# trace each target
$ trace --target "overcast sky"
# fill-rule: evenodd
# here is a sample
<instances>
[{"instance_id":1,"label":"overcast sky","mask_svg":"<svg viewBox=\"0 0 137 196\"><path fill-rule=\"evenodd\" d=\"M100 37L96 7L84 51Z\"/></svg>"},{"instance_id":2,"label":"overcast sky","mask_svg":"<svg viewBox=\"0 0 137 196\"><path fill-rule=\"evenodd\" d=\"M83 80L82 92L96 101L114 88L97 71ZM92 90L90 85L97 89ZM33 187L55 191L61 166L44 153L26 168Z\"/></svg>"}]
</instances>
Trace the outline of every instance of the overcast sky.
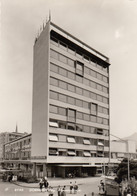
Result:
<instances>
[{"instance_id":1,"label":"overcast sky","mask_svg":"<svg viewBox=\"0 0 137 196\"><path fill-rule=\"evenodd\" d=\"M51 21L69 32L92 47L101 52L110 58L110 111L111 117L110 121L111 133L120 137L127 136L137 131L137 0L1 0L1 35L0 50L1 54L0 73L0 132L5 131L14 131L17 123L18 127L18 131L22 132L26 131L31 132L32 104L32 80L33 58L33 46L35 37L42 24L48 17L49 10L51 10Z\"/></svg>"}]
</instances>

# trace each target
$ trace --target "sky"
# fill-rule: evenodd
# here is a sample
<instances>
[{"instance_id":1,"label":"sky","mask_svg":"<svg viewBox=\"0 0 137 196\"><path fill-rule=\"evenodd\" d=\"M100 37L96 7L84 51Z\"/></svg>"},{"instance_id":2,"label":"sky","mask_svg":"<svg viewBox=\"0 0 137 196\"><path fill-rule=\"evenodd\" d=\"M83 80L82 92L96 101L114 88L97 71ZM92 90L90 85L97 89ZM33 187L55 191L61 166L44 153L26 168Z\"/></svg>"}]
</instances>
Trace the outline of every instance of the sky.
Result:
<instances>
[{"instance_id":1,"label":"sky","mask_svg":"<svg viewBox=\"0 0 137 196\"><path fill-rule=\"evenodd\" d=\"M54 0L1 0L0 7L1 11L0 12L0 132L7 131L15 131L16 125L18 126L18 131L31 133L32 105L32 82L33 60L33 49L34 41L43 22L45 23L49 16L49 9L51 13L51 21L67 31L100 52L109 57L111 65L110 66L110 130L112 134L122 138L137 132L137 62L136 58L137 46L137 0Z\"/></svg>"}]
</instances>

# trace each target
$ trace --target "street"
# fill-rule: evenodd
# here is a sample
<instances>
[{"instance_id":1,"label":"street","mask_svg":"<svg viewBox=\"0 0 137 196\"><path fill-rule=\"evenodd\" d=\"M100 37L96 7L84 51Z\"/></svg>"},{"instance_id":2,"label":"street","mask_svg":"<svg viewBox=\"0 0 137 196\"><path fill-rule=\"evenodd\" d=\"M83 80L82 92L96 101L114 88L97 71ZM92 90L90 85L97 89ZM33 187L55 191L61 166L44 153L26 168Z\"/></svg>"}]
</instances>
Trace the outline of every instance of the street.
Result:
<instances>
[{"instance_id":1,"label":"street","mask_svg":"<svg viewBox=\"0 0 137 196\"><path fill-rule=\"evenodd\" d=\"M87 196L91 196L91 193L94 192L96 196L98 193L98 187L100 180L99 176L94 178L84 178L76 179L68 180L70 179L52 181L52 180L48 183L50 183L50 186L52 186L54 191L54 196L57 196L57 186L60 185L63 187L63 185L66 185L66 195L70 196L71 195L84 196L85 193L86 195ZM30 184L24 183L15 184L7 182L0 182L0 195L3 196L27 196L25 195L33 196L46 195L48 196L48 192L45 192L45 191L44 187L42 193L41 193L39 188L39 184L33 183ZM79 188L77 194L71 193L73 194L70 194L69 187L70 180L73 184L76 180Z\"/></svg>"}]
</instances>

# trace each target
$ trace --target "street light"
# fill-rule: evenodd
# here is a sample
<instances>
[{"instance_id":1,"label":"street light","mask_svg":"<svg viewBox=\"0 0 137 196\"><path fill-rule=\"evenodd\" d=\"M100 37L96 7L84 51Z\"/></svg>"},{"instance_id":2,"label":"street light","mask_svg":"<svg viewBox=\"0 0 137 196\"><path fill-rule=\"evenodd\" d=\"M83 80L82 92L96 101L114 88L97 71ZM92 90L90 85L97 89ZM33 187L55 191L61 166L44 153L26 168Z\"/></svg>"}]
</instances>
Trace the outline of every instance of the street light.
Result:
<instances>
[{"instance_id":1,"label":"street light","mask_svg":"<svg viewBox=\"0 0 137 196\"><path fill-rule=\"evenodd\" d=\"M130 179L130 173L129 160L129 147L128 140L124 140L112 134L109 134L112 136L119 139L119 140L123 141L127 143L127 148L128 162L128 167L127 165L128 169L128 182Z\"/></svg>"}]
</instances>

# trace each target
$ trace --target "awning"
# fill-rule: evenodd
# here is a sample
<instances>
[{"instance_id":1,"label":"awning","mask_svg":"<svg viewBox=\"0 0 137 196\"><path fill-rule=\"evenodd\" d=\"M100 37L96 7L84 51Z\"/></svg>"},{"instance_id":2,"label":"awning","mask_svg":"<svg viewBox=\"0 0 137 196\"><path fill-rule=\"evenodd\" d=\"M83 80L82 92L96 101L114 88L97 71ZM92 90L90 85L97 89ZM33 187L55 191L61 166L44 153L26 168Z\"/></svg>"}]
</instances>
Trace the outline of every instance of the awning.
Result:
<instances>
[{"instance_id":1,"label":"awning","mask_svg":"<svg viewBox=\"0 0 137 196\"><path fill-rule=\"evenodd\" d=\"M58 139L57 135L53 135L49 134L49 140L52 141L58 141Z\"/></svg>"},{"instance_id":2,"label":"awning","mask_svg":"<svg viewBox=\"0 0 137 196\"><path fill-rule=\"evenodd\" d=\"M90 165L90 164L81 165L83 164L80 165L76 164L78 165L70 164L72 165L66 164L62 165L58 165L56 166L63 167L100 167L100 166L93 164Z\"/></svg>"},{"instance_id":3,"label":"awning","mask_svg":"<svg viewBox=\"0 0 137 196\"><path fill-rule=\"evenodd\" d=\"M49 126L51 127L55 127L58 128L58 123L54 122L49 122Z\"/></svg>"},{"instance_id":4,"label":"awning","mask_svg":"<svg viewBox=\"0 0 137 196\"><path fill-rule=\"evenodd\" d=\"M84 156L88 157L92 157L91 156L90 152L83 152Z\"/></svg>"},{"instance_id":5,"label":"awning","mask_svg":"<svg viewBox=\"0 0 137 196\"><path fill-rule=\"evenodd\" d=\"M76 143L75 138L73 137L67 137L67 141L70 143Z\"/></svg>"},{"instance_id":6,"label":"awning","mask_svg":"<svg viewBox=\"0 0 137 196\"><path fill-rule=\"evenodd\" d=\"M104 146L105 145L101 142L98 142L99 147L100 146Z\"/></svg>"},{"instance_id":7,"label":"awning","mask_svg":"<svg viewBox=\"0 0 137 196\"><path fill-rule=\"evenodd\" d=\"M75 156L77 154L73 151L68 151L68 153L67 151L68 155L72 155Z\"/></svg>"},{"instance_id":8,"label":"awning","mask_svg":"<svg viewBox=\"0 0 137 196\"><path fill-rule=\"evenodd\" d=\"M84 139L83 142L85 144L90 145L91 144L89 139Z\"/></svg>"}]
</instances>

